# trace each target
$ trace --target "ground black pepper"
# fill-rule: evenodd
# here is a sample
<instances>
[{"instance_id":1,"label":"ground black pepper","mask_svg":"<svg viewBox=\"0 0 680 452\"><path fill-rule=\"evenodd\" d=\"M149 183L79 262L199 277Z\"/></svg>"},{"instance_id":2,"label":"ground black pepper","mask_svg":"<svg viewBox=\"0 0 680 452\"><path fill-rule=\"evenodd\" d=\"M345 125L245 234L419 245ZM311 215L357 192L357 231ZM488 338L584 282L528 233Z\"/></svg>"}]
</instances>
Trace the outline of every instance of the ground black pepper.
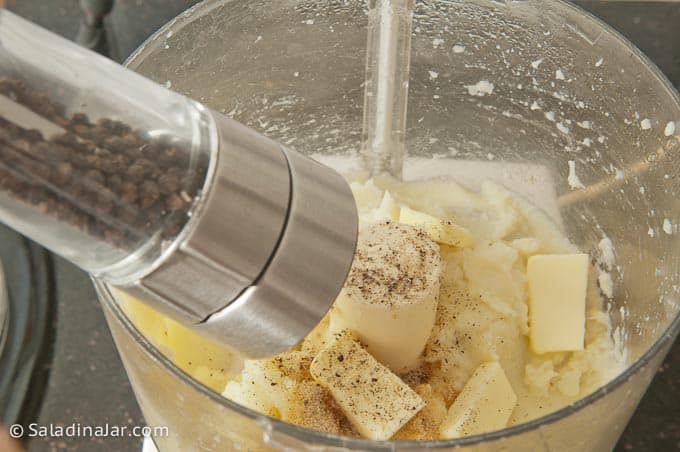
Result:
<instances>
[{"instance_id":1,"label":"ground black pepper","mask_svg":"<svg viewBox=\"0 0 680 452\"><path fill-rule=\"evenodd\" d=\"M65 108L52 100L47 94L33 89L24 80L5 78L0 80L0 95L20 104L63 129L63 133L45 138L40 131L21 127L0 114L0 190L18 200L36 207L42 213L66 222L97 239L103 239L118 248L133 250L158 231L163 231L163 238L171 238L179 232L187 219L191 202L204 182L208 161L190 162L190 151L179 144L159 137L150 137L128 124L108 118L92 119L79 111L68 116Z\"/></svg>"}]
</instances>

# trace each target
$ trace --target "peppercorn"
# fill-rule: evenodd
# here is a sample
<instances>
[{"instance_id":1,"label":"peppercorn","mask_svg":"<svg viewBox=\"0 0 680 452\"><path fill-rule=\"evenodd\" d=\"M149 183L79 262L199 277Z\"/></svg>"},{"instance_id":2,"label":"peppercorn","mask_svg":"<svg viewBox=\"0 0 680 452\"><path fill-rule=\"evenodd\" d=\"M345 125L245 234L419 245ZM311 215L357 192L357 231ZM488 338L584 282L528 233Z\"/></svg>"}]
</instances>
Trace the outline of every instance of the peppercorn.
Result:
<instances>
[{"instance_id":1,"label":"peppercorn","mask_svg":"<svg viewBox=\"0 0 680 452\"><path fill-rule=\"evenodd\" d=\"M184 208L186 204L180 196L176 194L172 194L167 198L165 206L166 206L167 210L172 211L178 211Z\"/></svg>"},{"instance_id":2,"label":"peppercorn","mask_svg":"<svg viewBox=\"0 0 680 452\"><path fill-rule=\"evenodd\" d=\"M99 118L94 122L82 112L65 115L63 106L54 102L46 93L32 89L24 80L4 78L0 80L0 94L10 98L59 126L65 132L45 138L40 131L21 127L0 115L0 160L5 165L0 170L0 191L31 205L44 215L51 216L115 247L133 249L153 234L160 230L164 239L172 239L184 226L188 218L188 210L203 183L209 160L203 159L189 171L189 151L174 143L170 144L167 140L150 137L144 131L132 129L129 124L110 118ZM65 95L56 91L57 96Z\"/></svg>"},{"instance_id":3,"label":"peppercorn","mask_svg":"<svg viewBox=\"0 0 680 452\"><path fill-rule=\"evenodd\" d=\"M149 208L159 199L160 195L160 191L157 183L149 180L142 181L140 197L140 204L142 208Z\"/></svg>"}]
</instances>

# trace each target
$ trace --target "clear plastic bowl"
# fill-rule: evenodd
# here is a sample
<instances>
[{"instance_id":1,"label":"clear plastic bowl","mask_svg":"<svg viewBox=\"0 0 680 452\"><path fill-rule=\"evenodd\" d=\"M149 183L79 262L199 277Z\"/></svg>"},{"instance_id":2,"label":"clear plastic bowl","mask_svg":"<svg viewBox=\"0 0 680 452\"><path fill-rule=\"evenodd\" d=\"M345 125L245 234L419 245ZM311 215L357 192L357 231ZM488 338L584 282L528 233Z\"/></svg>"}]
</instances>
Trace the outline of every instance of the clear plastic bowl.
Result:
<instances>
[{"instance_id":1,"label":"clear plastic bowl","mask_svg":"<svg viewBox=\"0 0 680 452\"><path fill-rule=\"evenodd\" d=\"M481 177L494 178L546 210L580 248L597 258L599 240L609 236L617 253L613 271L614 297L606 302L617 337L626 347L630 364L623 374L589 396L548 416L497 432L455 440L427 442L376 442L331 436L292 426L256 413L220 397L184 374L139 334L103 285L96 283L114 337L148 425L168 425L170 436L155 439L160 450L408 450L433 449L545 451L594 451L611 450L680 329L679 281L680 277L680 173L680 142L672 129L676 121L680 127L680 99L669 83L637 49L601 22L566 2L537 0L513 1L419 1L416 6L406 141L405 180L449 176L474 187ZM356 165L361 135L367 16L365 1L325 0L207 0L157 31L127 62L131 68L236 119L293 148L345 169ZM570 164L585 188L576 188Z\"/></svg>"}]
</instances>

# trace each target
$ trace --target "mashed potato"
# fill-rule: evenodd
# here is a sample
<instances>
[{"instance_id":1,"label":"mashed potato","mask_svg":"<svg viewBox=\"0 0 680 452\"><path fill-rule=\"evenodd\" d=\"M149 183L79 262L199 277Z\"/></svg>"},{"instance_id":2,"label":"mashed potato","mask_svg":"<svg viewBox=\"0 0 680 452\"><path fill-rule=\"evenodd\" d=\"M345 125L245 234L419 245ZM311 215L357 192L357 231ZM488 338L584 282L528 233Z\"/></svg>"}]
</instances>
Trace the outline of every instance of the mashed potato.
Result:
<instances>
[{"instance_id":1,"label":"mashed potato","mask_svg":"<svg viewBox=\"0 0 680 452\"><path fill-rule=\"evenodd\" d=\"M426 407L395 434L394 439L438 439L440 425L451 405L479 365L491 361L500 363L517 397L517 403L507 425L522 423L549 413L576 401L607 382L623 370L624 362L611 337L611 325L594 278L590 275L586 306L586 336L584 350L537 355L530 351L526 278L527 259L534 254L566 254L579 252L546 215L498 185L485 182L479 192L471 192L450 181L399 182L389 178L379 178L351 184L360 212L360 229L384 219L380 206L387 190L397 203L439 218L451 220L473 233L475 246L461 248L441 244L440 251L445 270L442 275L435 324L424 350L418 367L400 376L426 403ZM358 436L357 432L328 391L315 382L308 371L315 355L328 344L328 315L296 349L266 360L242 360L120 294L124 307L140 330L186 372L226 397L252 409L287 422L332 434Z\"/></svg>"}]
</instances>

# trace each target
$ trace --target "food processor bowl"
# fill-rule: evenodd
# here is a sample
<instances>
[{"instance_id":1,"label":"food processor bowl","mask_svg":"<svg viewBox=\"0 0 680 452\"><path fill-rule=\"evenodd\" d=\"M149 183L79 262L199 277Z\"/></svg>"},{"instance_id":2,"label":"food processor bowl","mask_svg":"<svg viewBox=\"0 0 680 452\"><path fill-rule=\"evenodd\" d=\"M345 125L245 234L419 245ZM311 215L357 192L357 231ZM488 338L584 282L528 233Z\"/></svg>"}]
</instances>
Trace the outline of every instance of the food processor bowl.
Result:
<instances>
[{"instance_id":1,"label":"food processor bowl","mask_svg":"<svg viewBox=\"0 0 680 452\"><path fill-rule=\"evenodd\" d=\"M184 374L138 332L105 286L95 281L112 332L144 416L150 426L168 426L169 436L154 438L160 450L406 450L437 449L531 451L611 451L680 328L680 230L680 176L677 169L680 147L675 125L680 125L680 99L666 79L635 47L598 20L566 2L533 0L519 2L418 0L414 16L404 180L448 177L474 189L487 177L497 181L546 211L581 250L590 253L596 271L609 273L613 282L613 296L603 298L613 326L613 340L625 351L628 364L621 375L587 397L550 415L496 432L454 440L423 442L378 442L327 435L286 424L228 401ZM132 69L208 105L284 144L348 173L360 168L367 16L364 0L290 0L275 2L260 0L207 0L172 21L150 38L127 62ZM609 238L616 253L613 266L606 263L599 243Z\"/></svg>"}]
</instances>

